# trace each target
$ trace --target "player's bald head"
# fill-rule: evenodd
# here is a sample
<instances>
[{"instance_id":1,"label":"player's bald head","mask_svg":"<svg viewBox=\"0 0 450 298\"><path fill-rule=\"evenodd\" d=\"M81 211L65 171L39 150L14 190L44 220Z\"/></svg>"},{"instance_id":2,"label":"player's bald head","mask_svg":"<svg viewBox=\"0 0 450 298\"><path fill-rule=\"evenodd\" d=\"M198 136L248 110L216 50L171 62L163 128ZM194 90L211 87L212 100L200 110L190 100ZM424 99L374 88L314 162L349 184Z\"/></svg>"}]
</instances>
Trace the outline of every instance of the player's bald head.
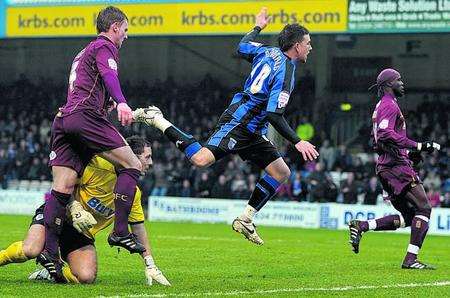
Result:
<instances>
[{"instance_id":1,"label":"player's bald head","mask_svg":"<svg viewBox=\"0 0 450 298\"><path fill-rule=\"evenodd\" d=\"M97 18L97 33L106 32L110 29L111 25L117 22L120 23L128 19L124 12L122 12L119 8L112 6L108 6L100 11Z\"/></svg>"}]
</instances>

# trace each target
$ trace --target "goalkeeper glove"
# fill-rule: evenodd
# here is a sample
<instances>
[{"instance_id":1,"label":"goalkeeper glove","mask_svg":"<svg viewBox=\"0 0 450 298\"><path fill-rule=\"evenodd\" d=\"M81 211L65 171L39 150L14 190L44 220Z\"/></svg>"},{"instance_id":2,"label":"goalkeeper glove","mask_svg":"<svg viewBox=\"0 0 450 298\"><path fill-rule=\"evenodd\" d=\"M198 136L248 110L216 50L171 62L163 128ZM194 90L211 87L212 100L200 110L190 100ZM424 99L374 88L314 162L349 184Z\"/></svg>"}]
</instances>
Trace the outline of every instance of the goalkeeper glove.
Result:
<instances>
[{"instance_id":1,"label":"goalkeeper glove","mask_svg":"<svg viewBox=\"0 0 450 298\"><path fill-rule=\"evenodd\" d=\"M150 106L146 108L139 108L133 111L133 120L136 122L142 122L150 126L154 126L155 122L155 119L159 118L163 118L163 115L160 109L155 106Z\"/></svg>"},{"instance_id":2,"label":"goalkeeper glove","mask_svg":"<svg viewBox=\"0 0 450 298\"><path fill-rule=\"evenodd\" d=\"M78 201L73 200L67 207L68 210L72 219L72 224L75 229L79 232L82 233L87 231L94 226L97 222L93 216L87 211L86 211Z\"/></svg>"},{"instance_id":3,"label":"goalkeeper glove","mask_svg":"<svg viewBox=\"0 0 450 298\"><path fill-rule=\"evenodd\" d=\"M425 141L427 142L418 143L417 146L417 150L421 152L431 153L435 150L437 150L439 151L441 147L440 144L436 143L432 141Z\"/></svg>"},{"instance_id":4,"label":"goalkeeper glove","mask_svg":"<svg viewBox=\"0 0 450 298\"><path fill-rule=\"evenodd\" d=\"M145 274L147 279L147 283L148 285L152 285L153 281L154 280L160 284L166 286L171 286L170 282L167 279L163 274L156 266L154 263L153 258L149 255L144 258L144 261L146 266L145 270Z\"/></svg>"},{"instance_id":5,"label":"goalkeeper glove","mask_svg":"<svg viewBox=\"0 0 450 298\"><path fill-rule=\"evenodd\" d=\"M408 152L408 157L412 162L414 167L420 164L423 160L422 156L421 155L420 151L414 150Z\"/></svg>"}]
</instances>

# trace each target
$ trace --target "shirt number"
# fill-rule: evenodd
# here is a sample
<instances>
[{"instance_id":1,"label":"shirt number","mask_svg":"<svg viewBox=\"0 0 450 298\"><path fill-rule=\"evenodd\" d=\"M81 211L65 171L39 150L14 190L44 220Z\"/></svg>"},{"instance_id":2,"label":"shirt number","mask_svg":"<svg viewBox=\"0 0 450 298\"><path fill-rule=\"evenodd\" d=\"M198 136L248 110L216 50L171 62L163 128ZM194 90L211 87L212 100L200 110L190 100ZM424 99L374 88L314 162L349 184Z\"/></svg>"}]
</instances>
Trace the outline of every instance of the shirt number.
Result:
<instances>
[{"instance_id":1,"label":"shirt number","mask_svg":"<svg viewBox=\"0 0 450 298\"><path fill-rule=\"evenodd\" d=\"M250 88L251 93L255 94L261 91L263 85L265 80L269 75L271 71L271 69L269 65L268 64L264 64L262 68L258 74L253 80L253 82Z\"/></svg>"}]
</instances>

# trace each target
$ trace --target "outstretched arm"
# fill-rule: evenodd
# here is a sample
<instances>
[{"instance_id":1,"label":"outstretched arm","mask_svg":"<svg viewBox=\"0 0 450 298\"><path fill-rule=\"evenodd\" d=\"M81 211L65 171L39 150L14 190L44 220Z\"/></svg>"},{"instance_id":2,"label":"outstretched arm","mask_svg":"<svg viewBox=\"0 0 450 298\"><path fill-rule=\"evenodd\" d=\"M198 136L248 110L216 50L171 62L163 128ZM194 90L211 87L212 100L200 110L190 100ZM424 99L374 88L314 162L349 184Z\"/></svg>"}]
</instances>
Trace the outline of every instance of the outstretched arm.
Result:
<instances>
[{"instance_id":1,"label":"outstretched arm","mask_svg":"<svg viewBox=\"0 0 450 298\"><path fill-rule=\"evenodd\" d=\"M259 34L267 25L270 19L267 14L267 8L264 7L256 17L255 27L243 37L239 43L237 51L240 56L252 63L254 57L257 52L263 45L254 41Z\"/></svg>"},{"instance_id":2,"label":"outstretched arm","mask_svg":"<svg viewBox=\"0 0 450 298\"><path fill-rule=\"evenodd\" d=\"M146 250L145 252L140 255L144 258L145 269L145 273L147 280L148 285L152 285L153 280L154 280L161 284L166 286L170 286L170 283L159 269L157 268L153 259L150 245L144 223L140 221L140 223L131 224L131 230L136 236L139 242L143 244Z\"/></svg>"}]
</instances>

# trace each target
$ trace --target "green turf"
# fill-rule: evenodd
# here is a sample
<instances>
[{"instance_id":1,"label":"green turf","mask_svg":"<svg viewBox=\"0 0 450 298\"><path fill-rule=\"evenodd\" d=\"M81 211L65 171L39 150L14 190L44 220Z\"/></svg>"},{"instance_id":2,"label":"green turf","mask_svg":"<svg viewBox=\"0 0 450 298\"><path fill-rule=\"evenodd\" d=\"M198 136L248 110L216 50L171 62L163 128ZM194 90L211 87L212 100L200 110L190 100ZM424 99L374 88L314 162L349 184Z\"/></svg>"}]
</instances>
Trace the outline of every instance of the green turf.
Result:
<instances>
[{"instance_id":1,"label":"green turf","mask_svg":"<svg viewBox=\"0 0 450 298\"><path fill-rule=\"evenodd\" d=\"M235 297L252 296L278 297L283 296L299 297L304 296L375 297L385 296L410 297L450 297L450 286L402 288L377 288L383 285L418 283L432 283L440 281L450 281L450 237L428 236L421 254L422 259L438 266L437 271L423 271L403 270L399 268L409 237L405 235L373 232L364 236L360 254L355 256L347 245L347 231L311 230L288 228L260 227L259 231L266 243L263 247L258 247L245 240L225 225L178 223L147 223L156 262L173 284L170 289L157 285L150 287L145 285L144 268L140 257L123 252L118 255L116 250L106 245L106 232L102 232L96 242L99 262L97 282L92 285L56 285L40 282L29 282L26 276L36 268L33 261L0 267L0 297L12 296L29 297L73 297L126 296L169 295L174 297L196 295L218 297L237 291ZM29 217L0 215L0 249L12 242L23 238L28 227ZM344 291L330 290L325 291L300 289L305 288L331 288L345 286L377 286L371 289L356 289ZM256 292L274 289L274 292Z\"/></svg>"}]
</instances>

